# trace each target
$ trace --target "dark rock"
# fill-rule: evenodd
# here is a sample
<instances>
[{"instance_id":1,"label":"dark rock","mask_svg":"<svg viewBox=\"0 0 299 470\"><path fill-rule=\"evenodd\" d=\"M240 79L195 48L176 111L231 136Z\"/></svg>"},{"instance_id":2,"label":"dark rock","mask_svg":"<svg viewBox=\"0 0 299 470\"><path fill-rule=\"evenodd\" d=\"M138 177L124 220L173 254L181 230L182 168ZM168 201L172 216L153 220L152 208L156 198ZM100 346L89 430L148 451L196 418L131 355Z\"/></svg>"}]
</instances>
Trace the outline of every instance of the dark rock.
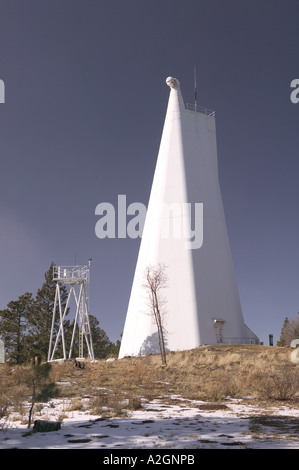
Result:
<instances>
[{"instance_id":1,"label":"dark rock","mask_svg":"<svg viewBox=\"0 0 299 470\"><path fill-rule=\"evenodd\" d=\"M35 432L47 432L56 431L61 429L61 425L59 422L42 420L35 420L33 430Z\"/></svg>"}]
</instances>

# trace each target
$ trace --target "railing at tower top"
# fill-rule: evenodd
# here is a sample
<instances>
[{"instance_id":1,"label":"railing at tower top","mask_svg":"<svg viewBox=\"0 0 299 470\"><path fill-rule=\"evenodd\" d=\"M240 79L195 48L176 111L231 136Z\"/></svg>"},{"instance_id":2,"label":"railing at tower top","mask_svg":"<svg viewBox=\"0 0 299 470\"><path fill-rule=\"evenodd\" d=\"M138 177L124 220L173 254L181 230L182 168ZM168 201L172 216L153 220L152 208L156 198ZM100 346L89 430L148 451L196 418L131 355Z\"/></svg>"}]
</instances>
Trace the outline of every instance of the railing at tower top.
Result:
<instances>
[{"instance_id":1,"label":"railing at tower top","mask_svg":"<svg viewBox=\"0 0 299 470\"><path fill-rule=\"evenodd\" d=\"M89 266L53 266L53 280L57 281L61 281L67 284L72 284L82 282L88 282L89 278Z\"/></svg>"},{"instance_id":2,"label":"railing at tower top","mask_svg":"<svg viewBox=\"0 0 299 470\"><path fill-rule=\"evenodd\" d=\"M215 117L215 111L209 109L204 107L198 106L194 105L196 104L186 103L186 109L189 110L198 112L206 115L210 117Z\"/></svg>"}]
</instances>

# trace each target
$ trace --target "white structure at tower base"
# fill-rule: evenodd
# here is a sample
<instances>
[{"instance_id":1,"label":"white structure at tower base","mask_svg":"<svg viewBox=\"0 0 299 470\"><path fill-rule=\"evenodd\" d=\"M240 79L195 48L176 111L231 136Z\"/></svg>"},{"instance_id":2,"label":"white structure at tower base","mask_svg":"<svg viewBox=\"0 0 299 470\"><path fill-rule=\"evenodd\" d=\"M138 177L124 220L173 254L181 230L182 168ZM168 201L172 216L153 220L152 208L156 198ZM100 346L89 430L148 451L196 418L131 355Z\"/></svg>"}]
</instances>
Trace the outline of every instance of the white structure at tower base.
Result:
<instances>
[{"instance_id":1,"label":"white structure at tower base","mask_svg":"<svg viewBox=\"0 0 299 470\"><path fill-rule=\"evenodd\" d=\"M119 357L160 352L157 340L157 328L149 312L144 284L144 273L148 266L165 265L168 282L162 293L166 306L163 319L165 330L166 349L173 351L191 349L203 344L236 343L259 343L259 339L244 323L234 271L218 177L215 119L215 112L196 107L185 107L177 78L168 77L166 81L170 88L169 100L141 243L123 333Z\"/></svg>"}]
</instances>

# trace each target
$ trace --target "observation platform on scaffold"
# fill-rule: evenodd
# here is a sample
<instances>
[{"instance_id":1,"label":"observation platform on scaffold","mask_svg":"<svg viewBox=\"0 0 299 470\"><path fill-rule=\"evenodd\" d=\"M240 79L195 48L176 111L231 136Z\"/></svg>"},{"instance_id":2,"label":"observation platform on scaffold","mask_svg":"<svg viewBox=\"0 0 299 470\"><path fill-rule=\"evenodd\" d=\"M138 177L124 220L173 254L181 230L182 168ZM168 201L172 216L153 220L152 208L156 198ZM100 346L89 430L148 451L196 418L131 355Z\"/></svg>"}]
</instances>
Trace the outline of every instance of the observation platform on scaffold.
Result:
<instances>
[{"instance_id":1,"label":"observation platform on scaffold","mask_svg":"<svg viewBox=\"0 0 299 470\"><path fill-rule=\"evenodd\" d=\"M89 281L89 266L54 266L53 271L53 281L57 281L62 283L71 285L78 284Z\"/></svg>"}]
</instances>

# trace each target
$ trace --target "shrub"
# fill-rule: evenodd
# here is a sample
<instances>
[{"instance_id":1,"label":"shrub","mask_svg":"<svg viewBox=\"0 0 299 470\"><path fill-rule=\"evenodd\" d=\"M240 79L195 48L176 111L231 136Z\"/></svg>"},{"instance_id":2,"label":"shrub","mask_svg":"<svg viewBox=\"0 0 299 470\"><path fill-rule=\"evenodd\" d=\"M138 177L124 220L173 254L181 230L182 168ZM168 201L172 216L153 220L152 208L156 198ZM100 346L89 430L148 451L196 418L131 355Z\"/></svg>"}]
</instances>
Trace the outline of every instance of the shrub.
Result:
<instances>
[{"instance_id":1,"label":"shrub","mask_svg":"<svg viewBox=\"0 0 299 470\"><path fill-rule=\"evenodd\" d=\"M292 365L287 365L275 370L271 370L260 374L257 383L257 388L259 392L264 398L278 400L289 400L295 398L299 391L299 369Z\"/></svg>"}]
</instances>

